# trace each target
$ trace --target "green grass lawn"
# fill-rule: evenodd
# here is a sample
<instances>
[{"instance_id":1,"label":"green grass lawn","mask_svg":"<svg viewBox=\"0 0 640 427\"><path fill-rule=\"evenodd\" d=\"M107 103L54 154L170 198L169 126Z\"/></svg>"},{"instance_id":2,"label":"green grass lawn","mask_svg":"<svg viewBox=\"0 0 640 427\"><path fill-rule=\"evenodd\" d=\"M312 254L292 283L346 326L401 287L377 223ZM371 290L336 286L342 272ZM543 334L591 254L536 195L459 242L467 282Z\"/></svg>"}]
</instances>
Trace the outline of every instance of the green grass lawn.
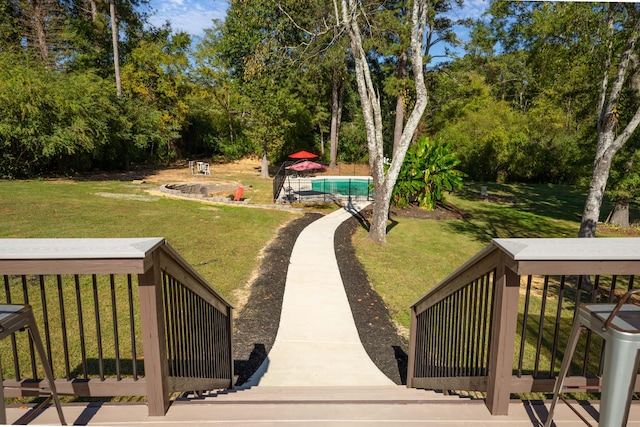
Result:
<instances>
[{"instance_id":1,"label":"green grass lawn","mask_svg":"<svg viewBox=\"0 0 640 427\"><path fill-rule=\"evenodd\" d=\"M299 215L293 212L207 204L192 200L183 200L150 195L146 190L157 186L117 181L32 180L28 181L0 181L0 238L23 237L164 237L206 279L234 304L234 290L243 287L258 264L258 253L274 235L278 227ZM478 199L481 184L471 183L461 192L448 198L449 202L469 214L468 218L456 220L427 220L396 218L397 223L389 230L386 245L377 245L366 239L365 229L359 229L353 238L357 255L364 265L374 288L384 299L394 318L400 325L409 326L409 305L484 247L495 237L572 237L577 235L584 194L570 187L545 185L507 185L489 184L490 202ZM252 203L268 203L266 195L270 195L270 181L247 175L236 174L227 176L251 186ZM535 332L527 335L527 349L535 342ZM540 304L532 300L532 309L536 311ZM545 317L553 318L553 312L546 312Z\"/></svg>"},{"instance_id":2,"label":"green grass lawn","mask_svg":"<svg viewBox=\"0 0 640 427\"><path fill-rule=\"evenodd\" d=\"M29 180L25 181L0 181L0 238L75 238L162 237L215 288L234 305L239 294L234 291L244 287L258 264L259 253L282 225L300 215L294 212L209 204L194 200L169 198L149 194L146 190L157 189L157 185L134 184L130 182L112 181ZM108 341L113 339L109 332L113 324L108 277L100 277L98 285L99 303L102 314L101 327L105 338L104 353L108 372L114 372L114 348ZM90 277L82 276L81 283L86 331L94 331ZM79 372L81 359L77 323L71 320L68 324L69 350L73 370ZM59 312L53 309L58 298L54 276L45 283L50 304L49 317L53 325L59 324ZM96 357L98 345L95 335L91 333L85 337L89 358L89 371L95 374L98 370ZM56 328L54 335L53 362L59 375L63 375L62 337ZM0 343L3 368L10 379L13 374L13 362L9 339ZM126 336L129 318L125 301L118 301L118 328ZM131 346L128 338L120 341L120 352L126 366L131 366ZM67 307L75 307L75 294L72 284L65 282L63 298ZM28 348L26 339L23 335L18 342L21 366L28 366ZM31 296L36 316L40 320L42 307L35 291ZM120 277L116 283L118 297L126 295L124 278ZM21 302L21 285L12 285L14 302ZM255 190L264 192L271 182L255 182ZM141 336L138 329L136 339L138 351L142 350ZM37 279L30 278L29 288L37 288ZM140 325L139 313L135 313L137 329ZM137 293L134 293L134 307L137 307ZM13 284L17 279L12 277L8 280Z\"/></svg>"},{"instance_id":3,"label":"green grass lawn","mask_svg":"<svg viewBox=\"0 0 640 427\"><path fill-rule=\"evenodd\" d=\"M28 181L0 181L1 237L165 237L170 244L227 298L233 299L232 291L244 285L255 266L258 253L278 228L297 214L285 211L253 209L150 196L145 190L153 186L118 181L30 180ZM496 237L571 237L577 234L585 194L567 186L488 184L489 193L497 202L479 200L480 183L470 183L460 193L449 196L448 201L469 214L467 219L438 221L401 218L388 234L386 246L369 243L363 228L354 237L357 254L367 271L374 287L385 300L396 320L408 327L408 306ZM252 185L252 202L268 202L265 194L270 194L270 180L263 180L252 174L238 172L224 177Z\"/></svg>"},{"instance_id":4,"label":"green grass lawn","mask_svg":"<svg viewBox=\"0 0 640 427\"><path fill-rule=\"evenodd\" d=\"M150 195L144 190L157 187L116 181L34 180L24 181L0 181L0 238L160 237L164 237L198 272L226 297L233 301L232 291L244 285L257 265L258 253L272 237L280 226L299 215L291 212L206 204L191 200L182 200Z\"/></svg>"},{"instance_id":5,"label":"green grass lawn","mask_svg":"<svg viewBox=\"0 0 640 427\"><path fill-rule=\"evenodd\" d=\"M388 232L386 245L377 245L368 240L364 229L359 229L354 238L357 256L364 265L374 288L385 300L395 320L404 326L409 327L409 305L497 237L577 237L584 202L585 194L569 186L522 184L486 184L492 202L480 200L480 183L469 183L461 192L448 196L447 201L470 215L468 219L452 220L428 220L396 218L397 223ZM607 212L609 206L605 204L601 212ZM606 232L599 232L599 236L607 236Z\"/></svg>"}]
</instances>

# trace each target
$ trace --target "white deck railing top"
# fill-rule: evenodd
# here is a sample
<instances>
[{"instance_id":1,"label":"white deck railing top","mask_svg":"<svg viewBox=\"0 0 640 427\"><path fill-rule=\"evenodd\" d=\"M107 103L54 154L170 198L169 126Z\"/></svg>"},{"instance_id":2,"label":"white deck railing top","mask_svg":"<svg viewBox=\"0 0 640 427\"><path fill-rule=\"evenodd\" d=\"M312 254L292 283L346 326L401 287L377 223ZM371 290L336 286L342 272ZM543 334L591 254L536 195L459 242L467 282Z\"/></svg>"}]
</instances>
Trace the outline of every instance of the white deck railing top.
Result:
<instances>
[{"instance_id":1,"label":"white deck railing top","mask_svg":"<svg viewBox=\"0 0 640 427\"><path fill-rule=\"evenodd\" d=\"M640 238L537 238L533 239L521 238L509 238L505 239L494 239L492 242L516 261L635 261L640 260Z\"/></svg>"},{"instance_id":2,"label":"white deck railing top","mask_svg":"<svg viewBox=\"0 0 640 427\"><path fill-rule=\"evenodd\" d=\"M0 239L0 260L55 259L61 260L76 259L143 259L156 248L164 242L164 238L104 238L98 239L86 238L17 239Z\"/></svg>"}]
</instances>

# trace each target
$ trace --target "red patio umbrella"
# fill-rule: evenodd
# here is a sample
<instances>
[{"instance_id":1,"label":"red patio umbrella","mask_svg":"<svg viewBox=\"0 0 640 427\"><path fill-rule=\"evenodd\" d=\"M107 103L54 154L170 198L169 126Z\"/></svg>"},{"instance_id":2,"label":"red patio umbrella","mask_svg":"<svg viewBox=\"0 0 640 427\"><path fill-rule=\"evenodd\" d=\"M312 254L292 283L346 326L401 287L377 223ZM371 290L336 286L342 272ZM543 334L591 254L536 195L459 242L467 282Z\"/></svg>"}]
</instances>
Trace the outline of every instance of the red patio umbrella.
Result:
<instances>
[{"instance_id":1,"label":"red patio umbrella","mask_svg":"<svg viewBox=\"0 0 640 427\"><path fill-rule=\"evenodd\" d=\"M319 156L318 155L305 151L299 151L288 156L289 158L298 159L311 159L316 158Z\"/></svg>"},{"instance_id":2,"label":"red patio umbrella","mask_svg":"<svg viewBox=\"0 0 640 427\"><path fill-rule=\"evenodd\" d=\"M323 169L327 167L323 165L312 161L310 161L306 160L304 161L299 162L287 167L287 169L297 171L299 172L304 171Z\"/></svg>"}]
</instances>

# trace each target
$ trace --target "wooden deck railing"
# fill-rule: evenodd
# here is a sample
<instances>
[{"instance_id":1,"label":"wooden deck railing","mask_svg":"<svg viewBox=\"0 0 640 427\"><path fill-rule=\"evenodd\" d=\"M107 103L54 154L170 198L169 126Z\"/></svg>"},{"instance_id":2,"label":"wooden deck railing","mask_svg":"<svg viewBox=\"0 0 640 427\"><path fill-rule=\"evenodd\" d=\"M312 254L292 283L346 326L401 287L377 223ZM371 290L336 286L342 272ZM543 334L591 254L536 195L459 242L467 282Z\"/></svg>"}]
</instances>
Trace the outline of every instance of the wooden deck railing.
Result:
<instances>
[{"instance_id":1,"label":"wooden deck railing","mask_svg":"<svg viewBox=\"0 0 640 427\"><path fill-rule=\"evenodd\" d=\"M229 388L233 379L233 369L231 333L232 306L221 296L174 250L161 238L146 239L0 239L0 302L17 304L26 303L32 306L54 374L58 394L78 396L146 396L150 415L164 415L169 405L171 393ZM36 395L46 386L43 372L25 334L18 333L0 343L6 397Z\"/></svg>"},{"instance_id":2,"label":"wooden deck railing","mask_svg":"<svg viewBox=\"0 0 640 427\"><path fill-rule=\"evenodd\" d=\"M640 274L640 239L623 238L619 239L497 239L413 304L407 385L411 387L444 390L460 390L486 392L486 405L493 415L507 415L510 393L551 392L563 357L577 304L589 302L614 302L627 291L634 288L634 275ZM574 358L571 373L565 384L572 386L599 386L602 369L603 344L598 336L585 333Z\"/></svg>"}]
</instances>

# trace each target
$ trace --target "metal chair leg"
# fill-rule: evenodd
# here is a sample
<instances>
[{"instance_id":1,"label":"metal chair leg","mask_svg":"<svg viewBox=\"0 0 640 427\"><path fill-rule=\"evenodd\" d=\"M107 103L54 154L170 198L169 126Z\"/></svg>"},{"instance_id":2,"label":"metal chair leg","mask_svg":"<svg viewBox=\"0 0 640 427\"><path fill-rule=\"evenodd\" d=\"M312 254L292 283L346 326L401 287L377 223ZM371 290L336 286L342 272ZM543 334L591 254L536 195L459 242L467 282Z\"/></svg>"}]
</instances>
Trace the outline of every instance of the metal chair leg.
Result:
<instances>
[{"instance_id":1,"label":"metal chair leg","mask_svg":"<svg viewBox=\"0 0 640 427\"><path fill-rule=\"evenodd\" d=\"M548 416L543 427L550 427L557 402L564 385L564 383L570 367L572 358L576 348L580 335L580 333L583 328L578 319L576 318L574 322L569 340L567 345L567 349L564 355L560 370L554 386L554 392Z\"/></svg>"},{"instance_id":2,"label":"metal chair leg","mask_svg":"<svg viewBox=\"0 0 640 427\"><path fill-rule=\"evenodd\" d=\"M59 398L56 389L52 370L45 352L38 330L35 320L31 315L29 318L29 325L28 327L31 338L38 353L46 375L54 402L62 425L66 425Z\"/></svg>"}]
</instances>

